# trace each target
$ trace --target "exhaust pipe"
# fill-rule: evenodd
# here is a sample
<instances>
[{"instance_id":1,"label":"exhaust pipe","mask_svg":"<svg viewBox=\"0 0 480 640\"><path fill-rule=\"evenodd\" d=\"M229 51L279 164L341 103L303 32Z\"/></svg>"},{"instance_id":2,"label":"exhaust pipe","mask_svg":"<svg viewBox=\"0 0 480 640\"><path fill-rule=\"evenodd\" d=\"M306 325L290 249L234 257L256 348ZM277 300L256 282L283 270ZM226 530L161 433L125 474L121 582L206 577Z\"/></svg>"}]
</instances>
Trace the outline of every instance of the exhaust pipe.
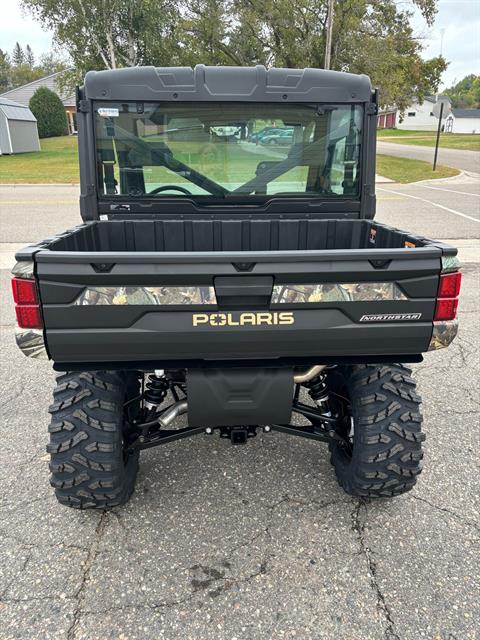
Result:
<instances>
[{"instance_id":1,"label":"exhaust pipe","mask_svg":"<svg viewBox=\"0 0 480 640\"><path fill-rule=\"evenodd\" d=\"M309 381L316 376L328 366L326 365L316 365L303 372L300 372L294 375L294 382L297 384L302 384Z\"/></svg>"},{"instance_id":2,"label":"exhaust pipe","mask_svg":"<svg viewBox=\"0 0 480 640\"><path fill-rule=\"evenodd\" d=\"M188 408L188 404L186 400L177 402L168 409L164 411L158 419L160 426L165 428L169 426L177 417L187 412Z\"/></svg>"}]
</instances>

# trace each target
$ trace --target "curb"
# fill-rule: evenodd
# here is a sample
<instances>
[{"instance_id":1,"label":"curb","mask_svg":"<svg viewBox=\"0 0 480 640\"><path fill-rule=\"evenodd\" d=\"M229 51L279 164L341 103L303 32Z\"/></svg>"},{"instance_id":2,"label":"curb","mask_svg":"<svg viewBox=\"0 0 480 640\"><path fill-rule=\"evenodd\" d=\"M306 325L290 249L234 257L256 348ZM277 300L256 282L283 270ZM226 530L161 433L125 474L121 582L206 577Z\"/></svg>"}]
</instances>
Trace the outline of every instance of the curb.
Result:
<instances>
[{"instance_id":1,"label":"curb","mask_svg":"<svg viewBox=\"0 0 480 640\"><path fill-rule=\"evenodd\" d=\"M0 183L0 188L3 187L38 187L71 187L80 186L80 183Z\"/></svg>"}]
</instances>

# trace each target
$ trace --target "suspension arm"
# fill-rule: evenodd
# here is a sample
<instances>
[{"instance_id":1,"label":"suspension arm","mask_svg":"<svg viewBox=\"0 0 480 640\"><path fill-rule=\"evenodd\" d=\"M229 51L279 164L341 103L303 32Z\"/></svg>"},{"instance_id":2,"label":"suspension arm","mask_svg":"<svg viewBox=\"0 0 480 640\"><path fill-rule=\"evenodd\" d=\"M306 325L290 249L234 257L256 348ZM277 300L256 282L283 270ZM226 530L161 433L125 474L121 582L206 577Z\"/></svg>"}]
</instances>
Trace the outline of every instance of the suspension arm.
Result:
<instances>
[{"instance_id":1,"label":"suspension arm","mask_svg":"<svg viewBox=\"0 0 480 640\"><path fill-rule=\"evenodd\" d=\"M337 439L328 432L317 431L314 426L304 427L289 425L272 424L270 426L271 430L281 432L290 435L292 435L324 442L330 442Z\"/></svg>"},{"instance_id":2,"label":"suspension arm","mask_svg":"<svg viewBox=\"0 0 480 640\"><path fill-rule=\"evenodd\" d=\"M132 442L129 447L129 451L143 450L189 437L202 433L205 433L205 427L186 427L181 429L169 430L164 429L159 430L152 434L141 435Z\"/></svg>"}]
</instances>

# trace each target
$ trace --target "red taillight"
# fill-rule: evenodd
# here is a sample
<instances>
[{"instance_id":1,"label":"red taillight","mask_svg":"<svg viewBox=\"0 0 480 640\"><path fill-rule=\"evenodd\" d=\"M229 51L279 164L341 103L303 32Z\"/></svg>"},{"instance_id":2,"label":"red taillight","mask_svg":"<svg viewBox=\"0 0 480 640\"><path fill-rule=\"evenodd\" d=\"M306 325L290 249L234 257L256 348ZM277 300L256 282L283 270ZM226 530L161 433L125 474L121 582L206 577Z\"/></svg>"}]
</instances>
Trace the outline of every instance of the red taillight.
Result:
<instances>
[{"instance_id":1,"label":"red taillight","mask_svg":"<svg viewBox=\"0 0 480 640\"><path fill-rule=\"evenodd\" d=\"M435 310L434 321L449 321L455 319L458 305L458 296L460 291L461 281L461 273L457 271L452 273L445 274L441 274L440 277Z\"/></svg>"},{"instance_id":2,"label":"red taillight","mask_svg":"<svg viewBox=\"0 0 480 640\"><path fill-rule=\"evenodd\" d=\"M32 329L41 329L43 325L40 308L40 302L35 281L31 279L13 277L12 282L12 288L15 306L18 327Z\"/></svg>"},{"instance_id":3,"label":"red taillight","mask_svg":"<svg viewBox=\"0 0 480 640\"><path fill-rule=\"evenodd\" d=\"M17 320L19 327L24 328L42 328L42 320L39 305L16 305L16 314Z\"/></svg>"},{"instance_id":4,"label":"red taillight","mask_svg":"<svg viewBox=\"0 0 480 640\"><path fill-rule=\"evenodd\" d=\"M459 295L462 275L461 272L453 272L455 273L444 274L440 276L439 286L437 296L439 298L455 298Z\"/></svg>"},{"instance_id":5,"label":"red taillight","mask_svg":"<svg viewBox=\"0 0 480 640\"><path fill-rule=\"evenodd\" d=\"M12 290L15 303L21 305L37 305L39 302L37 293L36 284L34 280L18 278L12 278Z\"/></svg>"},{"instance_id":6,"label":"red taillight","mask_svg":"<svg viewBox=\"0 0 480 640\"><path fill-rule=\"evenodd\" d=\"M455 320L456 314L458 303L458 298L441 298L437 299L434 320L436 321L440 321Z\"/></svg>"}]
</instances>

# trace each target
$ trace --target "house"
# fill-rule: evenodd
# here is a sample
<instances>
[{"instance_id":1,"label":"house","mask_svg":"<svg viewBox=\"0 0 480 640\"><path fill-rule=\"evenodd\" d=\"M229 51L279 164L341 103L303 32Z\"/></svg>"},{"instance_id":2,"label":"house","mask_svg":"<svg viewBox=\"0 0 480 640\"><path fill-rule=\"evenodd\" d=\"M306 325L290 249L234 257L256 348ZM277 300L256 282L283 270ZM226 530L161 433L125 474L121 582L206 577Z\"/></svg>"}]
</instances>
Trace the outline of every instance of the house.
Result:
<instances>
[{"instance_id":1,"label":"house","mask_svg":"<svg viewBox=\"0 0 480 640\"><path fill-rule=\"evenodd\" d=\"M379 111L378 122L378 128L396 128L400 130L415 130L436 131L438 127L438 119L434 114L434 108L438 101L442 101L445 103L443 119L444 122L450 110L450 99L445 96L426 96L422 104L415 100L412 103L404 112L402 116L399 110L395 107L389 107Z\"/></svg>"},{"instance_id":2,"label":"house","mask_svg":"<svg viewBox=\"0 0 480 640\"><path fill-rule=\"evenodd\" d=\"M36 151L40 151L40 146L36 119L33 114L27 106L17 103L0 96L0 155Z\"/></svg>"},{"instance_id":3,"label":"house","mask_svg":"<svg viewBox=\"0 0 480 640\"><path fill-rule=\"evenodd\" d=\"M402 130L415 130L436 131L438 127L438 117L436 117L433 110L436 103L441 99L445 104L444 113L442 119L444 122L450 110L450 99L445 96L426 96L422 104L417 101L413 101L412 103L405 111L402 118L398 111L395 126L396 128Z\"/></svg>"},{"instance_id":4,"label":"house","mask_svg":"<svg viewBox=\"0 0 480 640\"><path fill-rule=\"evenodd\" d=\"M58 82L63 72L57 72L8 91L0 95L0 99L5 98L9 99L28 107L30 99L39 87L46 87L57 94L60 98L64 106L67 117L69 134L76 134L76 107L75 94L63 91L59 86Z\"/></svg>"},{"instance_id":5,"label":"house","mask_svg":"<svg viewBox=\"0 0 480 640\"><path fill-rule=\"evenodd\" d=\"M480 109L468 109L452 108L451 112L447 117L445 121L445 132L459 133L480 134Z\"/></svg>"},{"instance_id":6,"label":"house","mask_svg":"<svg viewBox=\"0 0 480 640\"><path fill-rule=\"evenodd\" d=\"M388 108L380 111L379 112L377 124L377 127L381 129L390 129L395 127L396 117L396 108Z\"/></svg>"}]
</instances>

